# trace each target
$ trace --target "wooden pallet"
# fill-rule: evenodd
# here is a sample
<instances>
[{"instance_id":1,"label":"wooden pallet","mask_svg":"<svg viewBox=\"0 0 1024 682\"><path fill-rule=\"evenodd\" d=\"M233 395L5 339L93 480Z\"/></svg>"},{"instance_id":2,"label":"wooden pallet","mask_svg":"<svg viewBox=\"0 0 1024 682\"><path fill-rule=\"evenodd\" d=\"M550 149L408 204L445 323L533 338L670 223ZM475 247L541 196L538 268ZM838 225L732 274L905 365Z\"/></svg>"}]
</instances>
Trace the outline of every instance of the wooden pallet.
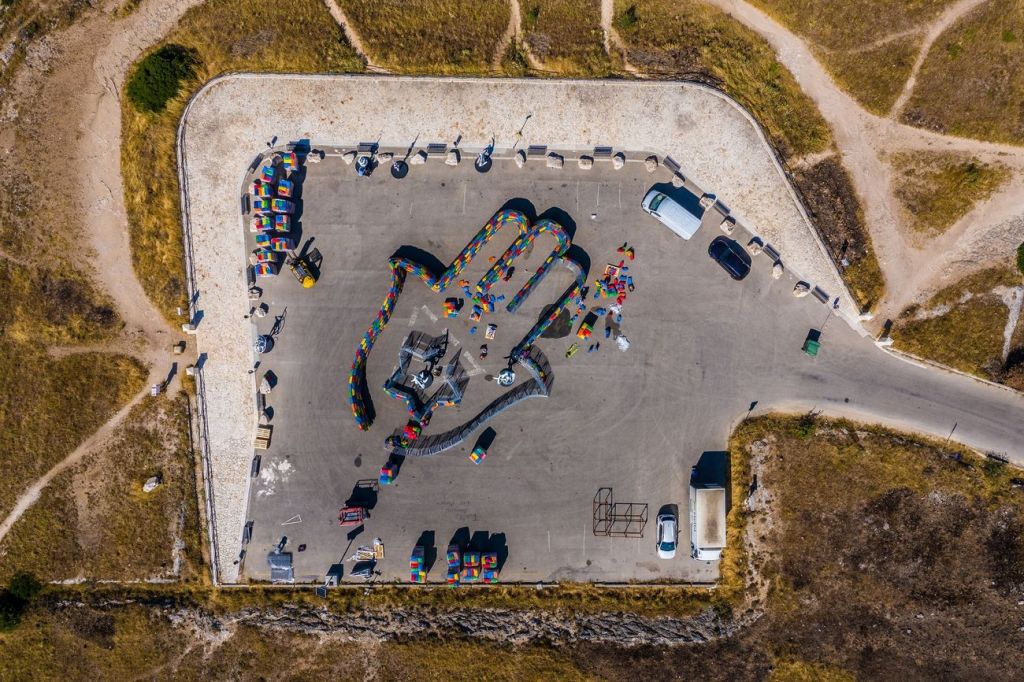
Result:
<instances>
[{"instance_id":1,"label":"wooden pallet","mask_svg":"<svg viewBox=\"0 0 1024 682\"><path fill-rule=\"evenodd\" d=\"M273 427L268 425L257 426L255 442L255 448L263 450L268 449L270 444L272 431Z\"/></svg>"}]
</instances>

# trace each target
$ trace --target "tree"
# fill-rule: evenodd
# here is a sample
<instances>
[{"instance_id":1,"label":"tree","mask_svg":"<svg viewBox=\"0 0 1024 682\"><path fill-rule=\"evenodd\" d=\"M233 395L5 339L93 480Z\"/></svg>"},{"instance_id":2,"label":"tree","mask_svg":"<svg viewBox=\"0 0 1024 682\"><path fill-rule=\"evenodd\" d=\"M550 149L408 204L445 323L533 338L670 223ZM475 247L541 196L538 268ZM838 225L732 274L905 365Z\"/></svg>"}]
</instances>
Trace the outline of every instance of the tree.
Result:
<instances>
[{"instance_id":1,"label":"tree","mask_svg":"<svg viewBox=\"0 0 1024 682\"><path fill-rule=\"evenodd\" d=\"M7 591L16 597L27 602L32 600L39 592L42 588L42 584L33 574L26 572L18 572L11 577L9 581Z\"/></svg>"},{"instance_id":2,"label":"tree","mask_svg":"<svg viewBox=\"0 0 1024 682\"><path fill-rule=\"evenodd\" d=\"M134 106L141 111L159 112L164 110L168 102L178 94L181 82L193 76L198 59L193 51L178 44L169 44L148 55L140 61L129 77L126 88L126 94Z\"/></svg>"}]
</instances>

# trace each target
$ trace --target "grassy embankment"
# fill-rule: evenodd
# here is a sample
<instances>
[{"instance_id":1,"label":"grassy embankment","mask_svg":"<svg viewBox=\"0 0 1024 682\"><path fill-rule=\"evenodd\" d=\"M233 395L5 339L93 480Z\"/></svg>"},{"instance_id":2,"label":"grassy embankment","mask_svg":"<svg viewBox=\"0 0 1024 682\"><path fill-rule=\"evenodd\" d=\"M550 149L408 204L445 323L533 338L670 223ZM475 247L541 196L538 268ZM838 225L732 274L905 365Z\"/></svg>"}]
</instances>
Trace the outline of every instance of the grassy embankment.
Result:
<instances>
[{"instance_id":1,"label":"grassy embankment","mask_svg":"<svg viewBox=\"0 0 1024 682\"><path fill-rule=\"evenodd\" d=\"M854 299L863 310L869 310L883 297L885 283L864 218L863 211L848 173L837 156L831 156L812 166L793 169L792 179L833 261L840 272Z\"/></svg>"},{"instance_id":2,"label":"grassy embankment","mask_svg":"<svg viewBox=\"0 0 1024 682\"><path fill-rule=\"evenodd\" d=\"M604 48L604 38L600 23L600 0L522 0L521 5L524 40L531 52L542 64L545 72L562 76L597 78L609 76L613 70L611 60Z\"/></svg>"},{"instance_id":3,"label":"grassy embankment","mask_svg":"<svg viewBox=\"0 0 1024 682\"><path fill-rule=\"evenodd\" d=\"M702 81L722 90L748 109L764 129L770 141L787 165L790 160L828 150L833 145L831 132L813 103L779 61L766 41L718 9L690 0L681 3L667 0L618 0L615 5L617 30L626 44L629 62L656 76ZM884 282L863 218L863 213L847 173L835 158L827 158L812 167L791 168L791 177L807 206L813 222L858 304L866 310L882 297Z\"/></svg>"},{"instance_id":4,"label":"grassy embankment","mask_svg":"<svg viewBox=\"0 0 1024 682\"><path fill-rule=\"evenodd\" d=\"M880 115L887 114L897 99L911 71L923 38L923 31L953 0L922 0L904 3L887 0L751 0L759 7L806 40L814 53L839 84L868 110Z\"/></svg>"},{"instance_id":5,"label":"grassy embankment","mask_svg":"<svg viewBox=\"0 0 1024 682\"><path fill-rule=\"evenodd\" d=\"M956 135L1024 145L1024 120L1021 116L1024 100L1024 8L1017 0L992 0L981 5L961 19L936 40L919 74L915 90L904 111L903 120L911 124Z\"/></svg>"},{"instance_id":6,"label":"grassy embankment","mask_svg":"<svg viewBox=\"0 0 1024 682\"><path fill-rule=\"evenodd\" d=\"M993 267L974 274L938 292L924 305L912 306L901 313L892 331L895 347L910 353L986 379L999 380L1015 365L1021 353L1012 342L1010 358L1003 358L1004 337L1009 311L1001 296L992 291L1000 287L1021 287L1024 281L1019 273L1007 265ZM1021 326L1019 321L1014 339L1020 345Z\"/></svg>"},{"instance_id":7,"label":"grassy embankment","mask_svg":"<svg viewBox=\"0 0 1024 682\"><path fill-rule=\"evenodd\" d=\"M473 0L406 0L399 3L340 0L340 4L369 54L370 60L394 72L420 74L489 74L494 52L509 22L510 8L508 2L480 2Z\"/></svg>"},{"instance_id":8,"label":"grassy embankment","mask_svg":"<svg viewBox=\"0 0 1024 682\"><path fill-rule=\"evenodd\" d=\"M161 112L141 112L126 98L122 98L122 154L121 163L135 272L148 296L169 320L176 320L176 308L186 303L176 158L174 152L177 125L188 98L203 83L221 73L232 71L347 72L363 70L363 65L322 3L315 0L298 0L287 3L259 0L244 3L237 0L214 0L187 12L162 44L181 45L194 56L194 74Z\"/></svg>"},{"instance_id":9,"label":"grassy embankment","mask_svg":"<svg viewBox=\"0 0 1024 682\"><path fill-rule=\"evenodd\" d=\"M464 639L461 634L399 642L357 644L333 639L329 633L303 634L233 620L241 607L268 608L293 599L258 590L228 593L229 599L206 605L172 587L138 586L132 602L109 603L105 588L50 588L25 615L21 627L0 636L0 655L14 678L44 669L53 677L78 678L85 673L113 680L135 675L179 679L250 678L280 664L280 651L288 651L288 673L300 679L333 676L387 679L586 679L661 678L668 669L675 675L706 679L843 680L887 677L1001 679L1013 678L1024 662L1017 604L1024 581L1024 501L1011 484L1020 471L976 456L958 446L843 421L771 415L741 423L730 442L744 462L755 461L760 475L749 514L761 520L755 560L768 584L762 617L730 639L679 647L620 648L612 645L572 642L518 647ZM381 603L318 601L300 595L299 609L319 605L342 610ZM212 618L218 618L217 646L204 646L214 629ZM61 608L58 599L80 600L84 606ZM747 495L746 485L733 506L738 508ZM985 656L964 655L965 651L985 651Z\"/></svg>"},{"instance_id":10,"label":"grassy embankment","mask_svg":"<svg viewBox=\"0 0 1024 682\"><path fill-rule=\"evenodd\" d=\"M1002 164L985 164L966 155L936 152L905 152L893 155L892 163L897 175L895 183L895 195L907 213L908 221L913 230L926 236L934 236L944 232L981 202L989 198L1010 179L1012 172Z\"/></svg>"},{"instance_id":11,"label":"grassy embankment","mask_svg":"<svg viewBox=\"0 0 1024 682\"><path fill-rule=\"evenodd\" d=\"M205 568L200 555L199 524L193 459L188 432L186 395L145 399L130 415L108 444L86 460L58 476L44 491L39 502L27 511L0 544L0 583L6 582L15 571L28 572L44 581L84 578L107 580L143 580L151 578L174 578L186 581L199 579ZM163 483L150 493L143 493L143 482L158 475ZM180 554L177 575L173 556Z\"/></svg>"}]
</instances>

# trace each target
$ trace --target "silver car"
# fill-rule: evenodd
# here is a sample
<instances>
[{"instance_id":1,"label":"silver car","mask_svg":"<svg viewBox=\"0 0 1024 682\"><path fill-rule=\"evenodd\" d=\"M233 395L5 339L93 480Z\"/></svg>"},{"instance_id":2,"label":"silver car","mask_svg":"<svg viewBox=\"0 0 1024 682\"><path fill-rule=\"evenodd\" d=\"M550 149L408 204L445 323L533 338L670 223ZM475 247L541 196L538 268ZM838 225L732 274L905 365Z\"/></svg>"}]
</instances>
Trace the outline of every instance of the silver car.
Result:
<instances>
[{"instance_id":1,"label":"silver car","mask_svg":"<svg viewBox=\"0 0 1024 682\"><path fill-rule=\"evenodd\" d=\"M663 559L672 559L675 555L677 546L678 534L678 521L676 515L671 513L664 513L657 516L657 548L658 556Z\"/></svg>"}]
</instances>

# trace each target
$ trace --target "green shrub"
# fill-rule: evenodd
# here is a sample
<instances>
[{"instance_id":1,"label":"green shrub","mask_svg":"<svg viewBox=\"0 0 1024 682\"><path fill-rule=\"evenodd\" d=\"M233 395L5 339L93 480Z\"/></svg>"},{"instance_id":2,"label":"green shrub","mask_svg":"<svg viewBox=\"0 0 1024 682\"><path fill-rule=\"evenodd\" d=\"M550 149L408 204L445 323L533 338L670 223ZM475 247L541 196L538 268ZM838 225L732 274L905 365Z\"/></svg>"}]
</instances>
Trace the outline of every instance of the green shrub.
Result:
<instances>
[{"instance_id":1,"label":"green shrub","mask_svg":"<svg viewBox=\"0 0 1024 682\"><path fill-rule=\"evenodd\" d=\"M27 602L32 600L39 592L42 588L42 585L36 577L30 573L24 572L18 572L10 578L7 591L16 597Z\"/></svg>"},{"instance_id":2,"label":"green shrub","mask_svg":"<svg viewBox=\"0 0 1024 682\"><path fill-rule=\"evenodd\" d=\"M633 27L638 23L639 19L636 6L635 5L631 5L620 14L616 19L615 23L617 28L624 31Z\"/></svg>"},{"instance_id":3,"label":"green shrub","mask_svg":"<svg viewBox=\"0 0 1024 682\"><path fill-rule=\"evenodd\" d=\"M1024 274L1024 243L1017 247L1017 267L1021 274Z\"/></svg>"},{"instance_id":4,"label":"green shrub","mask_svg":"<svg viewBox=\"0 0 1024 682\"><path fill-rule=\"evenodd\" d=\"M168 102L178 94L181 82L194 76L197 59L194 52L180 45L169 44L150 54L141 60L129 78L126 89L127 97L139 111L160 112L164 110Z\"/></svg>"}]
</instances>

